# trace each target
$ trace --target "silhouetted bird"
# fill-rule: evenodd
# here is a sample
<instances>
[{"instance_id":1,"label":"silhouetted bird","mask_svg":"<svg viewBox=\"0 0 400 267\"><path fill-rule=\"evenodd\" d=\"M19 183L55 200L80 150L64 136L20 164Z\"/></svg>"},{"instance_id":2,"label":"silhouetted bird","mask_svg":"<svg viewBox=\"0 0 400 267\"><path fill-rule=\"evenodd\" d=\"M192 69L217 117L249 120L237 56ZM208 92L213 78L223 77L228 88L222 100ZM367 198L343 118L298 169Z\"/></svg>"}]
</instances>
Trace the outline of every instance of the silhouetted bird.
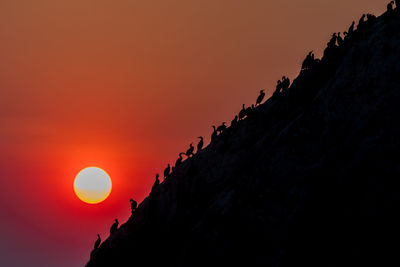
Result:
<instances>
[{"instance_id":1,"label":"silhouetted bird","mask_svg":"<svg viewBox=\"0 0 400 267\"><path fill-rule=\"evenodd\" d=\"M216 139L216 138L218 135L217 130L216 132L216 128L213 124L212 129L213 127L213 132L211 136L211 142Z\"/></svg>"},{"instance_id":2,"label":"silhouetted bird","mask_svg":"<svg viewBox=\"0 0 400 267\"><path fill-rule=\"evenodd\" d=\"M278 80L277 82L276 89L273 94L273 98L274 97L278 96L281 91L282 87L282 83L281 80Z\"/></svg>"},{"instance_id":3,"label":"silhouetted bird","mask_svg":"<svg viewBox=\"0 0 400 267\"><path fill-rule=\"evenodd\" d=\"M358 27L357 25L357 30L361 30L363 26L364 22L364 20L366 16L364 13L359 20Z\"/></svg>"},{"instance_id":4,"label":"silhouetted bird","mask_svg":"<svg viewBox=\"0 0 400 267\"><path fill-rule=\"evenodd\" d=\"M231 126L231 128L235 128L237 126L238 122L238 117L237 114L231 122L230 128Z\"/></svg>"},{"instance_id":5,"label":"silhouetted bird","mask_svg":"<svg viewBox=\"0 0 400 267\"><path fill-rule=\"evenodd\" d=\"M224 121L222 124L223 125L221 125L217 128L217 132L223 133L222 132L227 128Z\"/></svg>"},{"instance_id":6,"label":"silhouetted bird","mask_svg":"<svg viewBox=\"0 0 400 267\"><path fill-rule=\"evenodd\" d=\"M285 76L283 76L282 79L281 85L282 91L283 91L287 90L290 86L290 79Z\"/></svg>"},{"instance_id":7,"label":"silhouetted bird","mask_svg":"<svg viewBox=\"0 0 400 267\"><path fill-rule=\"evenodd\" d=\"M94 249L95 250L99 247L101 243L101 239L99 234L97 234L97 238L98 237L96 241L95 240Z\"/></svg>"},{"instance_id":8,"label":"silhouetted bird","mask_svg":"<svg viewBox=\"0 0 400 267\"><path fill-rule=\"evenodd\" d=\"M349 28L347 32L348 36L351 36L354 32L354 30L355 22L353 21Z\"/></svg>"},{"instance_id":9,"label":"silhouetted bird","mask_svg":"<svg viewBox=\"0 0 400 267\"><path fill-rule=\"evenodd\" d=\"M133 214L137 207L137 202L131 198L130 200L131 206L131 210L132 214Z\"/></svg>"},{"instance_id":10,"label":"silhouetted bird","mask_svg":"<svg viewBox=\"0 0 400 267\"><path fill-rule=\"evenodd\" d=\"M197 145L197 153L202 149L204 144L203 137L201 136L197 137L200 139L199 143Z\"/></svg>"},{"instance_id":11,"label":"silhouetted bird","mask_svg":"<svg viewBox=\"0 0 400 267\"><path fill-rule=\"evenodd\" d=\"M336 47L337 37L336 33L333 33L331 38L329 42L328 43L328 48L332 48Z\"/></svg>"},{"instance_id":12,"label":"silhouetted bird","mask_svg":"<svg viewBox=\"0 0 400 267\"><path fill-rule=\"evenodd\" d=\"M343 44L343 37L342 39L341 34L340 31L337 35L337 43L340 48Z\"/></svg>"},{"instance_id":13,"label":"silhouetted bird","mask_svg":"<svg viewBox=\"0 0 400 267\"><path fill-rule=\"evenodd\" d=\"M175 168L179 167L182 163L183 157L182 159L182 154L185 154L183 152L179 153L179 155L178 159L177 159L175 164Z\"/></svg>"},{"instance_id":14,"label":"silhouetted bird","mask_svg":"<svg viewBox=\"0 0 400 267\"><path fill-rule=\"evenodd\" d=\"M119 225L118 219L115 219L115 221L111 227L110 230L110 235L114 234L118 229L118 223Z\"/></svg>"},{"instance_id":15,"label":"silhouetted bird","mask_svg":"<svg viewBox=\"0 0 400 267\"><path fill-rule=\"evenodd\" d=\"M242 106L242 109L239 113L239 120L243 119L246 115L246 111L244 103Z\"/></svg>"},{"instance_id":16,"label":"silhouetted bird","mask_svg":"<svg viewBox=\"0 0 400 267\"><path fill-rule=\"evenodd\" d=\"M169 176L171 168L170 170L170 165L168 162L168 164L164 171L164 179Z\"/></svg>"},{"instance_id":17,"label":"silhouetted bird","mask_svg":"<svg viewBox=\"0 0 400 267\"><path fill-rule=\"evenodd\" d=\"M253 117L255 109L254 110L255 106L253 104L247 108L246 111L247 116L249 119Z\"/></svg>"},{"instance_id":18,"label":"silhouetted bird","mask_svg":"<svg viewBox=\"0 0 400 267\"><path fill-rule=\"evenodd\" d=\"M309 51L309 53L304 60L302 64L302 69L309 69L311 68L314 61L314 54L312 50L310 53Z\"/></svg>"},{"instance_id":19,"label":"silhouetted bird","mask_svg":"<svg viewBox=\"0 0 400 267\"><path fill-rule=\"evenodd\" d=\"M189 149L185 152L187 153L185 153L187 157L193 156L194 154L193 155L194 149L193 145L191 142Z\"/></svg>"},{"instance_id":20,"label":"silhouetted bird","mask_svg":"<svg viewBox=\"0 0 400 267\"><path fill-rule=\"evenodd\" d=\"M388 3L387 7L387 11L389 12L393 11L393 9L394 1L390 1L392 2Z\"/></svg>"},{"instance_id":21,"label":"silhouetted bird","mask_svg":"<svg viewBox=\"0 0 400 267\"><path fill-rule=\"evenodd\" d=\"M265 94L264 90L260 90L260 94L257 98L256 102L256 106L260 104L261 104L261 103L263 100L265 96Z\"/></svg>"},{"instance_id":22,"label":"silhouetted bird","mask_svg":"<svg viewBox=\"0 0 400 267\"><path fill-rule=\"evenodd\" d=\"M159 174L156 174L156 179L152 187L151 193L152 192L157 188L160 183L159 176Z\"/></svg>"}]
</instances>

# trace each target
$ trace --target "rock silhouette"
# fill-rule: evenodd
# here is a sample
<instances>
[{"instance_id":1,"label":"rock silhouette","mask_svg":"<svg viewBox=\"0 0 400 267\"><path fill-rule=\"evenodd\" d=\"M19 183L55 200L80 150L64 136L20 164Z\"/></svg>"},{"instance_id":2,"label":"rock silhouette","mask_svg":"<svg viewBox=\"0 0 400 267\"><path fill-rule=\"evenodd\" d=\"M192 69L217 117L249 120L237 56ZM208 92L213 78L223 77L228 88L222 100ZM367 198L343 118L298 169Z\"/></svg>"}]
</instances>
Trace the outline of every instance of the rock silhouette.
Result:
<instances>
[{"instance_id":1,"label":"rock silhouette","mask_svg":"<svg viewBox=\"0 0 400 267\"><path fill-rule=\"evenodd\" d=\"M198 154L183 163L137 207L136 213L94 252L87 266L191 266L195 267L214 266L399 266L400 211L400 86L400 14L394 9L390 17L386 12L378 18L365 20L365 14L356 30L349 30L341 46L332 43L330 51L314 66L302 70L289 88L279 90L276 96L253 108L251 119L241 115L234 132L227 130L218 136Z\"/></svg>"}]
</instances>

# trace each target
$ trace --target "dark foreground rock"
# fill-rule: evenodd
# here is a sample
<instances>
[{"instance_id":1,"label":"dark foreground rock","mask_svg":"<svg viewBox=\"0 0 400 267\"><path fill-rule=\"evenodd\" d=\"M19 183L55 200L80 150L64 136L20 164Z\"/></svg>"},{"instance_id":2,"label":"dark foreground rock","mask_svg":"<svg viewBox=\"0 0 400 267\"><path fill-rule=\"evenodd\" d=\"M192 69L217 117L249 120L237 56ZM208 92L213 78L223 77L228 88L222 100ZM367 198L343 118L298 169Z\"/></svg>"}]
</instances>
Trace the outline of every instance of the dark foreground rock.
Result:
<instances>
[{"instance_id":1,"label":"dark foreground rock","mask_svg":"<svg viewBox=\"0 0 400 267\"><path fill-rule=\"evenodd\" d=\"M353 266L400 266L400 219L400 72L400 15L396 11L370 21L361 27L339 47L332 47L315 67L302 71L291 87L256 108L234 128L229 128L201 152L186 161L140 204L135 214L94 252L87 266Z\"/></svg>"}]
</instances>

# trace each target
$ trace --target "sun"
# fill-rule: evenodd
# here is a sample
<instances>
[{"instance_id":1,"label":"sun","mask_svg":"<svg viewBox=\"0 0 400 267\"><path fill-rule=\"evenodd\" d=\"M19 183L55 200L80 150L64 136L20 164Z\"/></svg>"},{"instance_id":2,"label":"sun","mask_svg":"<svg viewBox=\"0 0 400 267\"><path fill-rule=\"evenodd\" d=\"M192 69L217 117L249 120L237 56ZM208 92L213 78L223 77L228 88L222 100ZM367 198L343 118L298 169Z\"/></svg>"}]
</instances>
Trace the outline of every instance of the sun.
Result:
<instances>
[{"instance_id":1,"label":"sun","mask_svg":"<svg viewBox=\"0 0 400 267\"><path fill-rule=\"evenodd\" d=\"M111 179L109 175L105 171L100 168L96 167L89 167L80 171L77 175L74 181L74 189L75 193L81 201L91 204L96 204L101 202L105 200L109 195L111 191L112 187Z\"/></svg>"}]
</instances>

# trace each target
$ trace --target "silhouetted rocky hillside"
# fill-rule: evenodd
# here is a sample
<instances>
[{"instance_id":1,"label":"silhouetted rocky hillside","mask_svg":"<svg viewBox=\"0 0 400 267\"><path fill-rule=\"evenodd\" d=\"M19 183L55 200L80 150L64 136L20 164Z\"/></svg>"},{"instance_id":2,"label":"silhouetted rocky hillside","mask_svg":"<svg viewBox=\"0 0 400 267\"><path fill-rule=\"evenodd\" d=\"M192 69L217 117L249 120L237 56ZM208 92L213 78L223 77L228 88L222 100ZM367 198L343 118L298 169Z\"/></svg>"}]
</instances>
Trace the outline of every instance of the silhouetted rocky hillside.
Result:
<instances>
[{"instance_id":1,"label":"silhouetted rocky hillside","mask_svg":"<svg viewBox=\"0 0 400 267\"><path fill-rule=\"evenodd\" d=\"M223 132L209 145L193 157L186 160L139 205L134 215L92 253L88 266L314 266L400 266L399 214L400 208L400 13L396 9L377 18L370 16L351 32L350 28L344 41L333 38L321 60L310 60L289 88L277 93L263 104L249 111L246 118Z\"/></svg>"}]
</instances>

